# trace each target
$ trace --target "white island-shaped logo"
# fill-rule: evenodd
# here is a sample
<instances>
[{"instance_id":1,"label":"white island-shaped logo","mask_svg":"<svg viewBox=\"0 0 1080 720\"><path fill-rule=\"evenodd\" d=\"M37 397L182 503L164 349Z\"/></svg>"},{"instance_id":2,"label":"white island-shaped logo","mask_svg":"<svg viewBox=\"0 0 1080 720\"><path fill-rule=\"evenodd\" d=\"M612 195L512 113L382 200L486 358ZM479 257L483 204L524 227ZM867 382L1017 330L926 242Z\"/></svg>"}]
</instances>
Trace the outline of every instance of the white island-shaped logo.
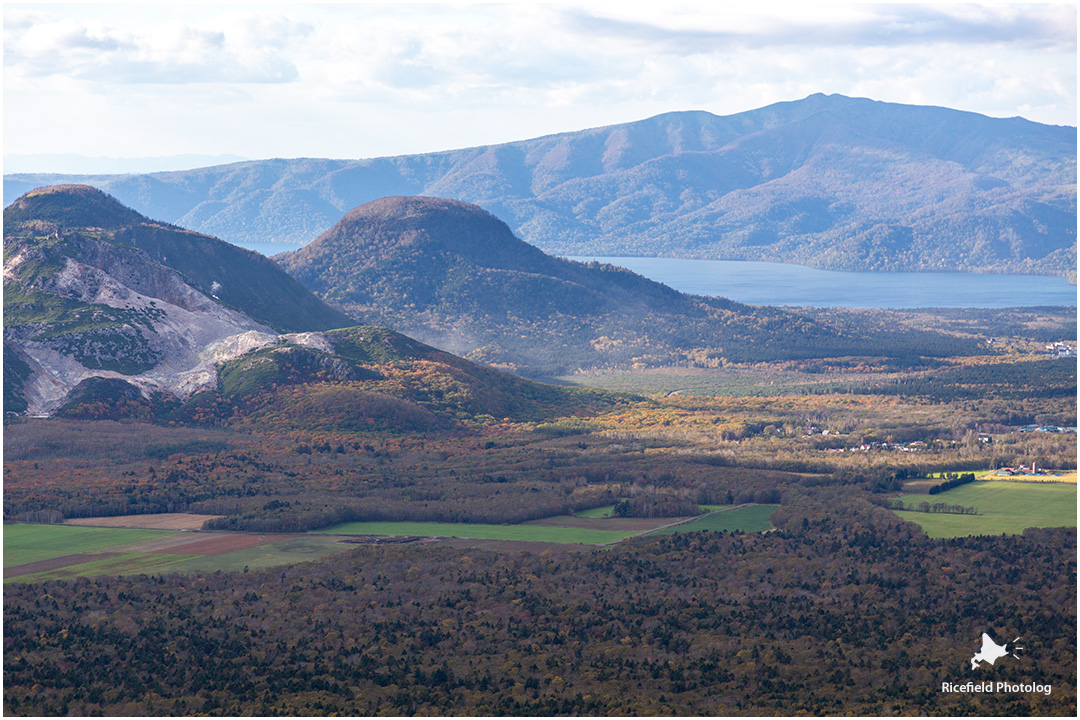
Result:
<instances>
[{"instance_id":1,"label":"white island-shaped logo","mask_svg":"<svg viewBox=\"0 0 1080 720\"><path fill-rule=\"evenodd\" d=\"M1000 658L1010 655L1015 658L1015 651L1022 649L1014 644L1019 640L1018 636L1013 642L1013 653L1009 651L1007 645L998 645L994 641L988 634L982 633L982 644L981 649L971 658L971 668L975 669L979 662L985 662L992 665Z\"/></svg>"}]
</instances>

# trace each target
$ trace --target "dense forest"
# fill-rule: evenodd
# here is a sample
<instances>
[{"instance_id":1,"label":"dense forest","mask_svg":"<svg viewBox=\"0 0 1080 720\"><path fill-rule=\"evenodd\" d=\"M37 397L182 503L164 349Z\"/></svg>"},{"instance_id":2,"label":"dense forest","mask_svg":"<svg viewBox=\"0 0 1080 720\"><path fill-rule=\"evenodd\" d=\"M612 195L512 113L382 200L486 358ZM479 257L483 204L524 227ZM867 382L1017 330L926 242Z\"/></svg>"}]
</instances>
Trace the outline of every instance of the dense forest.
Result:
<instances>
[{"instance_id":1,"label":"dense forest","mask_svg":"<svg viewBox=\"0 0 1080 720\"><path fill-rule=\"evenodd\" d=\"M497 552L436 546L396 548L364 547L330 561L251 573L89 579L5 588L5 713L22 715L287 714L414 715L778 715L1074 715L1076 711L1076 531L1030 531L1024 535L931 541L892 514L830 488L800 491L773 518L779 529L769 534L695 533L636 540L602 551ZM993 680L1049 684L1053 693L941 693L941 683L986 679L968 667L982 632L1025 641L1022 655L993 669Z\"/></svg>"}]
</instances>

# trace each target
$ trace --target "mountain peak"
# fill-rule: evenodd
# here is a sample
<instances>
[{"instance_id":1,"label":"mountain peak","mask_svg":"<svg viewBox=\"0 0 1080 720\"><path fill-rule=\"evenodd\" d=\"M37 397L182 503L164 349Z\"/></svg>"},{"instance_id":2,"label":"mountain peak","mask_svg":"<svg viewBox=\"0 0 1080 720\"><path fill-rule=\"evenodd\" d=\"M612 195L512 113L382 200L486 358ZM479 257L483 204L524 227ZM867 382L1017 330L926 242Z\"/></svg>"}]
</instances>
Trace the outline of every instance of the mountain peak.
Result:
<instances>
[{"instance_id":1,"label":"mountain peak","mask_svg":"<svg viewBox=\"0 0 1080 720\"><path fill-rule=\"evenodd\" d=\"M429 218L435 216L446 217L447 215L485 219L501 223L492 215L478 206L464 201L444 198L424 196L391 196L374 200L359 206L346 213L341 222L349 222L365 218L393 217L398 219L417 218Z\"/></svg>"},{"instance_id":2,"label":"mountain peak","mask_svg":"<svg viewBox=\"0 0 1080 720\"><path fill-rule=\"evenodd\" d=\"M387 195L400 196L363 209L348 219L368 222L393 209L396 223L418 222L437 201L414 196L453 198L479 204L507 224L513 233L547 252L560 255L697 257L703 259L779 261L846 270L1012 272L1070 275L1076 267L1076 129L987 116L939 107L900 104L834 94L817 94L724 116L693 110L664 114L638 121L499 144L419 155L353 160L279 160L161 175L74 179L98 185L152 217L219 234L231 240L304 243L338 222L346 211ZM6 176L6 198L42 183L43 176Z\"/></svg>"},{"instance_id":3,"label":"mountain peak","mask_svg":"<svg viewBox=\"0 0 1080 720\"><path fill-rule=\"evenodd\" d=\"M392 196L371 201L351 210L333 227L307 246L289 255L297 258L312 258L319 255L350 256L367 264L381 264L402 256L458 257L482 267L522 269L537 264L546 265L549 259L539 250L519 240L505 223L476 205L458 200L424 196ZM286 259L283 263L288 267L292 262Z\"/></svg>"},{"instance_id":4,"label":"mountain peak","mask_svg":"<svg viewBox=\"0 0 1080 720\"><path fill-rule=\"evenodd\" d=\"M94 227L112 229L150 221L144 216L125 206L112 196L96 188L86 185L67 184L37 188L25 193L4 210L4 225L32 220L48 222L71 227Z\"/></svg>"}]
</instances>

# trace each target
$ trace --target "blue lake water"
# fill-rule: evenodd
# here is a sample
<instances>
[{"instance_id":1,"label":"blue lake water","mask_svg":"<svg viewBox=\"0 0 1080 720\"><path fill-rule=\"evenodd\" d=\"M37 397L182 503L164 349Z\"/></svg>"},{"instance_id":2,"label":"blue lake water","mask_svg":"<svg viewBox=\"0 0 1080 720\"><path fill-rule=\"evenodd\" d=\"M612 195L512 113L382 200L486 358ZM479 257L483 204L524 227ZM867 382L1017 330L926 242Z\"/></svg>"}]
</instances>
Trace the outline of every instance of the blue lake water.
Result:
<instances>
[{"instance_id":1,"label":"blue lake water","mask_svg":"<svg viewBox=\"0 0 1080 720\"><path fill-rule=\"evenodd\" d=\"M572 256L572 260L608 263L622 267L686 293L724 297L746 304L814 307L883 308L959 307L984 308L1030 306L1077 306L1077 289L1064 278L1026 275L981 275L951 272L898 273L820 270L798 265L741 261L716 261L661 258Z\"/></svg>"},{"instance_id":2,"label":"blue lake water","mask_svg":"<svg viewBox=\"0 0 1080 720\"><path fill-rule=\"evenodd\" d=\"M268 257L272 256L279 253L296 250L304 246L300 244L282 243L267 243L247 242L235 243L235 244L247 249L252 250Z\"/></svg>"},{"instance_id":3,"label":"blue lake water","mask_svg":"<svg viewBox=\"0 0 1080 720\"><path fill-rule=\"evenodd\" d=\"M686 293L711 296L721 296L746 304L806 307L880 308L960 307L983 308L1033 306L1077 306L1077 289L1064 278L1026 275L980 275L954 272L898 273L821 270L797 265L743 261L715 261L665 258L570 256L570 260L595 261L617 265ZM269 256L303 247L298 244L272 243L238 243L244 247Z\"/></svg>"}]
</instances>

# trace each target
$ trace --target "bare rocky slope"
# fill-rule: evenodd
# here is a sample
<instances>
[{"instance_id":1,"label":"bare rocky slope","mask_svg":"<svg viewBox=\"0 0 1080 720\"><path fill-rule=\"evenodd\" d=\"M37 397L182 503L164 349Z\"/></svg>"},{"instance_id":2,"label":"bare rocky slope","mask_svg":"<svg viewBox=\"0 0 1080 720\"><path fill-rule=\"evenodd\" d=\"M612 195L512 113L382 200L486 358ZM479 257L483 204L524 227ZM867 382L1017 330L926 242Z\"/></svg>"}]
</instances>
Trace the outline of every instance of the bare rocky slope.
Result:
<instances>
[{"instance_id":1,"label":"bare rocky slope","mask_svg":"<svg viewBox=\"0 0 1080 720\"><path fill-rule=\"evenodd\" d=\"M38 184L78 181L105 189L141 212L234 241L307 243L337 222L349 209L387 195L425 195L474 202L508 224L515 234L544 251L564 255L635 255L791 262L832 269L886 270L946 270L1073 275L1076 264L1076 129L951 110L821 94L724 117L704 112L675 112L635 122L503 144L420 155L359 160L304 159L255 161L181 172L117 176L8 175L4 182L5 203Z\"/></svg>"},{"instance_id":2,"label":"bare rocky slope","mask_svg":"<svg viewBox=\"0 0 1080 720\"><path fill-rule=\"evenodd\" d=\"M73 389L91 378L120 379L146 393L163 392L182 398L217 384L216 365L250 351L285 342L319 348L325 343L316 331L356 324L347 316L327 306L265 258L222 241L149 220L96 189L83 186L61 186L33 190L7 208L4 215L4 299L5 411L44 415L55 411Z\"/></svg>"}]
</instances>

